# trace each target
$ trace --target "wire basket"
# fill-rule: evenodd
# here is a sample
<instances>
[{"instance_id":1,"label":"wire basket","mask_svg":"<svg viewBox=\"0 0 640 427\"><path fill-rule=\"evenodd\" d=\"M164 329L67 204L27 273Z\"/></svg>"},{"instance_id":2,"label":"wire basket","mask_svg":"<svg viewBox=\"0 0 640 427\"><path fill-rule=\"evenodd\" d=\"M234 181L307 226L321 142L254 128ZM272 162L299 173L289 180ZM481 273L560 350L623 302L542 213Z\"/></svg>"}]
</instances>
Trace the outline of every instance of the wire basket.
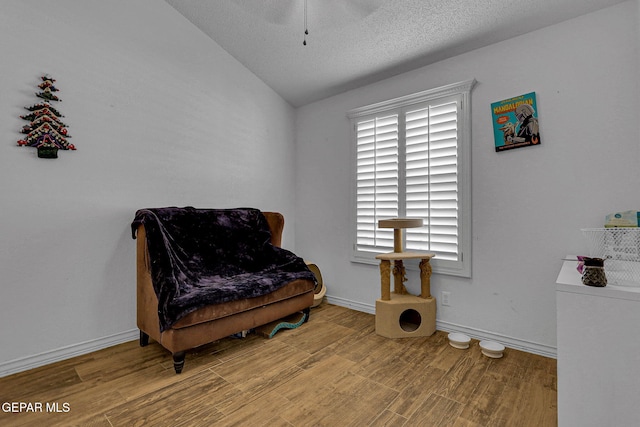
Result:
<instances>
[{"instance_id":1,"label":"wire basket","mask_svg":"<svg viewBox=\"0 0 640 427\"><path fill-rule=\"evenodd\" d=\"M640 287L640 228L592 228L581 230L586 239L591 257L596 257L605 259L605 270L609 284L620 286L627 286Z\"/></svg>"}]
</instances>

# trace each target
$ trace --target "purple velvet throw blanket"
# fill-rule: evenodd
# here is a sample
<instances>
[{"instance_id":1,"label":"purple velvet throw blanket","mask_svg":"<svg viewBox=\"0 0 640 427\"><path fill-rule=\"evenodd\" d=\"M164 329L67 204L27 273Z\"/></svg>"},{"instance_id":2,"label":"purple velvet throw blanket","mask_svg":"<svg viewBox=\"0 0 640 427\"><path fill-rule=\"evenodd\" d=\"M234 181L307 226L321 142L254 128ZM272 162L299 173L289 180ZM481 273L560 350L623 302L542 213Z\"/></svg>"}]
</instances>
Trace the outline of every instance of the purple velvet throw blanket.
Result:
<instances>
[{"instance_id":1,"label":"purple velvet throw blanket","mask_svg":"<svg viewBox=\"0 0 640 427\"><path fill-rule=\"evenodd\" d=\"M168 207L138 210L132 223L132 237L136 239L136 230L141 223L145 226L153 286L159 302L158 310L161 331L166 330L185 315L207 305L266 295L296 279L307 279L315 282L315 277L303 260L287 250L274 246L270 243L271 235L267 221L259 210L250 208L230 209L205 209Z\"/></svg>"}]
</instances>

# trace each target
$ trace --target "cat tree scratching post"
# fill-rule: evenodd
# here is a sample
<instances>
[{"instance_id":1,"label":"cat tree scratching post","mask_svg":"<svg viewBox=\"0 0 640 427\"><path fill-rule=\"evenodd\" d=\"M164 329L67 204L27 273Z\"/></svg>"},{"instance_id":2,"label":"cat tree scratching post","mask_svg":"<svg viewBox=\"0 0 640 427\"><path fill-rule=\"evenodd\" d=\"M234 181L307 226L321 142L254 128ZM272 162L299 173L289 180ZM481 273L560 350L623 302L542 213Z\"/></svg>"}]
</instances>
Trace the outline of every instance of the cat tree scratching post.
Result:
<instances>
[{"instance_id":1,"label":"cat tree scratching post","mask_svg":"<svg viewBox=\"0 0 640 427\"><path fill-rule=\"evenodd\" d=\"M431 267L429 261L435 254L429 254L403 251L402 236L402 230L406 228L422 227L422 219L406 218L393 218L395 219L380 220L377 225L381 228L394 228L394 252L377 255L376 258L380 260L381 286L381 298L376 301L376 334L390 338L397 338L413 336L429 336L435 332L435 324L436 302L430 292L430 285ZM415 296L408 293L404 284L406 277L403 261L408 259L421 259L420 266L421 292L420 296ZM391 261L394 261L393 273L394 279L394 292L390 290Z\"/></svg>"}]
</instances>

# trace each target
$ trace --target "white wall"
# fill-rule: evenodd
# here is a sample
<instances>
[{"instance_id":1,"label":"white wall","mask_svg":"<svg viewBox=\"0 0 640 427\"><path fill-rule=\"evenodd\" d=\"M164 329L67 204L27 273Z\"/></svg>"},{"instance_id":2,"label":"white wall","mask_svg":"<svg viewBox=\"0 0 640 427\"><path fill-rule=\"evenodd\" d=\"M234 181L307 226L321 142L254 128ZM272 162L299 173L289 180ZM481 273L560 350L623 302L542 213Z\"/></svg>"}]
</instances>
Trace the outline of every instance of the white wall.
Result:
<instances>
[{"instance_id":1,"label":"white wall","mask_svg":"<svg viewBox=\"0 0 640 427\"><path fill-rule=\"evenodd\" d=\"M349 263L350 154L346 113L351 108L473 77L479 81L473 93L473 279L433 276L433 292L451 291L451 308L438 307L439 326L464 328L506 337L540 352L555 351L555 280L563 255L585 250L578 228L600 225L606 212L640 208L637 189L638 139L638 1L633 1L303 107L295 114L288 104L164 2L151 0L56 0L3 0L0 6L0 152L0 284L0 375L135 337L134 244L128 227L137 208L164 205L211 207L251 206L284 212L286 219L284 245L320 265L332 301L371 311L379 292L378 267ZM59 104L78 151L61 153L57 160L36 159L35 149L16 146L24 107L37 102L35 87L42 72L55 76L63 102ZM493 152L489 103L533 90L538 93L543 146L497 154Z\"/></svg>"},{"instance_id":2,"label":"white wall","mask_svg":"<svg viewBox=\"0 0 640 427\"><path fill-rule=\"evenodd\" d=\"M635 0L481 49L297 109L296 130L298 171L296 249L321 268L330 301L371 312L380 293L378 266L350 263L351 157L347 111L357 107L475 77L479 81L472 93L472 116L473 278L465 279L434 274L431 291L437 298L442 290L451 292L451 306L436 308L439 329L466 331L476 336L499 339L511 346L554 356L556 341L555 281L564 255L587 251L579 228L602 226L606 213L640 208L638 113L638 4ZM533 91L537 93L542 145L498 153L494 151L490 103ZM418 293L418 281L409 275L409 288Z\"/></svg>"},{"instance_id":3,"label":"white wall","mask_svg":"<svg viewBox=\"0 0 640 427\"><path fill-rule=\"evenodd\" d=\"M286 102L162 0L58 0L54 2L31 0L4 0L0 6L0 184L0 265L2 294L0 300L0 375L135 336L135 242L130 235L130 224L138 208L165 206L229 207L248 206L283 212L287 221L283 245L294 247L294 111ZM77 151L63 151L56 160L38 159L34 148L17 147L25 107L37 103L36 87L43 72L54 76L62 102L56 105L64 115Z\"/></svg>"}]
</instances>

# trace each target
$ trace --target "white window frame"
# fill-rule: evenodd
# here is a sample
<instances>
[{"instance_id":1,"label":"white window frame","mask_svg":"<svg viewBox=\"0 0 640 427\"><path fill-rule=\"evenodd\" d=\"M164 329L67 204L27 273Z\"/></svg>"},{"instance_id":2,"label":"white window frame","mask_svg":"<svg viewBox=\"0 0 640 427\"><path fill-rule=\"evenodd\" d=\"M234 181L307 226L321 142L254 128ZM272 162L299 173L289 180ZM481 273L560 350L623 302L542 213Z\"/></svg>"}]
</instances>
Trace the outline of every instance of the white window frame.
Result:
<instances>
[{"instance_id":1,"label":"white window frame","mask_svg":"<svg viewBox=\"0 0 640 427\"><path fill-rule=\"evenodd\" d=\"M358 250L357 245L357 134L357 123L394 114L399 114L398 131L399 146L398 161L403 163L405 158L404 147L405 132L403 120L404 112L419 104L437 105L445 100L455 99L458 104L457 115L457 185L458 199L457 222L458 239L457 260L438 259L436 250L436 255L431 261L434 273L465 277L471 277L471 242L472 238L471 227L471 92L476 82L475 78L437 88L350 110L347 115L351 122L352 176L351 218L350 222L352 249L351 262L379 264L375 257L378 253L389 252L388 248L377 252ZM399 198L404 199L404 177L401 166L400 179ZM401 215L405 209L401 207ZM407 234L405 229L404 238Z\"/></svg>"}]
</instances>

